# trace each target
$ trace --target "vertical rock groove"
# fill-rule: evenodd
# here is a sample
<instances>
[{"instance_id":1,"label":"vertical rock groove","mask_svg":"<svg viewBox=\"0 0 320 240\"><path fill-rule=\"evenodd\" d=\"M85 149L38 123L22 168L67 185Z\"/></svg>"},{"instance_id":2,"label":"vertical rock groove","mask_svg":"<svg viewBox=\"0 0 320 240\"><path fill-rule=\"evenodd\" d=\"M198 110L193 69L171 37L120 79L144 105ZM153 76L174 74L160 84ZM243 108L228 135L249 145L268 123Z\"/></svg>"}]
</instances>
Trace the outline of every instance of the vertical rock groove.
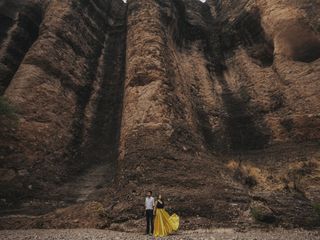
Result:
<instances>
[{"instance_id":1,"label":"vertical rock groove","mask_svg":"<svg viewBox=\"0 0 320 240\"><path fill-rule=\"evenodd\" d=\"M109 9L104 47L101 57L101 61L98 71L101 74L96 78L100 78L99 85L93 95L93 106L89 106L87 111L94 107L92 114L92 120L90 128L88 131L88 140L84 147L84 159L90 159L90 162L103 162L108 161L112 162L114 174L116 169L118 154L118 149L121 121L122 109L123 89L125 73L126 39L126 8L115 1Z\"/></svg>"}]
</instances>

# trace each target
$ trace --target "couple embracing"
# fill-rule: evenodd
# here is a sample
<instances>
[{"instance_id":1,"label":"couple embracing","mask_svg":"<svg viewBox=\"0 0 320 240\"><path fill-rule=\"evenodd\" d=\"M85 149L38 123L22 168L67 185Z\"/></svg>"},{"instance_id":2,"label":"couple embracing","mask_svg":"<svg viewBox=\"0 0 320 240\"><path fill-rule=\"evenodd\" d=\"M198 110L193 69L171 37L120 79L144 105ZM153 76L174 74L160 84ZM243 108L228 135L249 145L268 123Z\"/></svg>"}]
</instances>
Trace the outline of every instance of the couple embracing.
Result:
<instances>
[{"instance_id":1,"label":"couple embracing","mask_svg":"<svg viewBox=\"0 0 320 240\"><path fill-rule=\"evenodd\" d=\"M156 237L161 237L166 236L173 232L173 231L177 231L177 230L179 226L179 217L175 214L174 214L170 216L166 210L164 208L165 204L161 195L159 193L159 195L156 201L152 196L152 191L148 191L145 199L145 203L146 215L147 225L146 234L152 235L152 234Z\"/></svg>"}]
</instances>

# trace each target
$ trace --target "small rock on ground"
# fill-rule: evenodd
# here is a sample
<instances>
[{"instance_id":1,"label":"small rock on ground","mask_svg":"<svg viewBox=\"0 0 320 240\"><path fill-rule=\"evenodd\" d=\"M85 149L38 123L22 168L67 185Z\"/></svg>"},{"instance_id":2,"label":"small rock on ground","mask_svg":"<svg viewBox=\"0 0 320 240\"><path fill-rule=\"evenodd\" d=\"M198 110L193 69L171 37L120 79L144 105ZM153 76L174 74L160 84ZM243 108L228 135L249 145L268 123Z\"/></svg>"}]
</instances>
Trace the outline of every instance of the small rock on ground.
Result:
<instances>
[{"instance_id":1,"label":"small rock on ground","mask_svg":"<svg viewBox=\"0 0 320 240\"><path fill-rule=\"evenodd\" d=\"M204 230L184 231L180 231L168 237L157 239L184 240L288 240L286 239L295 240L320 240L320 231L309 231L297 229L288 230L277 228L269 231L257 230L250 230L246 232L238 232L232 229L220 229ZM141 233L128 233L105 230L89 229L70 229L60 230L54 229L44 230L32 229L30 230L6 230L0 231L0 239L13 240L102 240L106 239L121 240L127 240L131 239L136 240L142 240L155 239L154 237L145 235Z\"/></svg>"}]
</instances>

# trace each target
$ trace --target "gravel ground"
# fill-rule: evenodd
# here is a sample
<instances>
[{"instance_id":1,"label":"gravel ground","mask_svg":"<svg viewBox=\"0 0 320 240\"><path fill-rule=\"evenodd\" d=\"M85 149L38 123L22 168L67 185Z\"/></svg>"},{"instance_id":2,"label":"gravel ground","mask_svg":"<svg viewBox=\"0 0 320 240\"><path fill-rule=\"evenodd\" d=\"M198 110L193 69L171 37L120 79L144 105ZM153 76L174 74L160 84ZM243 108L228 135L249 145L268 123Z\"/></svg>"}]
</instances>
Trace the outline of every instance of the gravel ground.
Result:
<instances>
[{"instance_id":1,"label":"gravel ground","mask_svg":"<svg viewBox=\"0 0 320 240\"><path fill-rule=\"evenodd\" d=\"M320 231L309 231L296 229L292 230L276 229L270 231L254 230L250 230L246 232L238 232L232 229L217 229L213 230L182 231L168 237L161 239L184 240L202 240L206 239L211 240L282 240L320 240ZM126 240L133 239L135 240L154 239L153 237L137 233L128 233L105 230L87 229L75 229L61 230L51 229L49 230L6 230L0 231L0 239L13 240L81 240L90 240L111 239L118 240L122 239Z\"/></svg>"}]
</instances>

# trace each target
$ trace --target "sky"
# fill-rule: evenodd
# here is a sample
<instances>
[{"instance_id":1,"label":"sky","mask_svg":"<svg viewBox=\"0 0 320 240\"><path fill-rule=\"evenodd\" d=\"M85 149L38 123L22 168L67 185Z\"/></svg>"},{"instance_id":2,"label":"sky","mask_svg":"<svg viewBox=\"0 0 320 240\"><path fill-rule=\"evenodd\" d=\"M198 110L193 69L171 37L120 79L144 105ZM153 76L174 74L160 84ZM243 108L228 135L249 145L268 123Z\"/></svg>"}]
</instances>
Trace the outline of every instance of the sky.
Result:
<instances>
[{"instance_id":1,"label":"sky","mask_svg":"<svg viewBox=\"0 0 320 240\"><path fill-rule=\"evenodd\" d=\"M204 3L205 2L207 1L205 0L199 0ZM122 1L126 3L127 1L128 0L124 0Z\"/></svg>"}]
</instances>

